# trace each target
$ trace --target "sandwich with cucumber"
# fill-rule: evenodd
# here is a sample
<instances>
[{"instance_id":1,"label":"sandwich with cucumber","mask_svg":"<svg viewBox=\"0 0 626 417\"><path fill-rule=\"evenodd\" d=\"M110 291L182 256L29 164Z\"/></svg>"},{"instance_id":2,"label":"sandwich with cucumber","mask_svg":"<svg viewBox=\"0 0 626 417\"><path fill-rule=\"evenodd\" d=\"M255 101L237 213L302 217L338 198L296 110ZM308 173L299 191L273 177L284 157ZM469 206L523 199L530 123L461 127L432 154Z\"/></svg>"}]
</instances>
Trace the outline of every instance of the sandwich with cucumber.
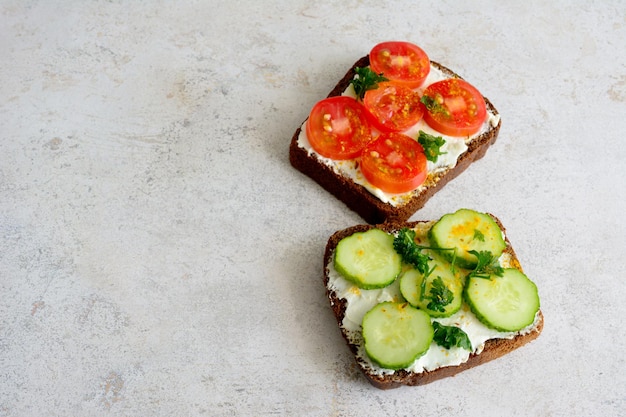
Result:
<instances>
[{"instance_id":1,"label":"sandwich with cucumber","mask_svg":"<svg viewBox=\"0 0 626 417\"><path fill-rule=\"evenodd\" d=\"M500 115L492 104L476 87L448 68L434 61L418 46L407 42L393 41L374 45L369 54L358 60L325 98L315 103L308 116L292 137L289 150L291 165L311 178L371 224L376 224L388 221L405 221L427 202L443 186L485 155L490 145L495 143L501 124Z\"/></svg>"},{"instance_id":2,"label":"sandwich with cucumber","mask_svg":"<svg viewBox=\"0 0 626 417\"><path fill-rule=\"evenodd\" d=\"M460 209L432 221L392 222L376 225L358 225L334 233L328 241L324 256L324 281L328 298L340 329L362 372L373 385L382 389L426 384L501 357L535 339L543 329L543 318L537 286L524 272L499 219L490 214L468 209Z\"/></svg>"}]
</instances>

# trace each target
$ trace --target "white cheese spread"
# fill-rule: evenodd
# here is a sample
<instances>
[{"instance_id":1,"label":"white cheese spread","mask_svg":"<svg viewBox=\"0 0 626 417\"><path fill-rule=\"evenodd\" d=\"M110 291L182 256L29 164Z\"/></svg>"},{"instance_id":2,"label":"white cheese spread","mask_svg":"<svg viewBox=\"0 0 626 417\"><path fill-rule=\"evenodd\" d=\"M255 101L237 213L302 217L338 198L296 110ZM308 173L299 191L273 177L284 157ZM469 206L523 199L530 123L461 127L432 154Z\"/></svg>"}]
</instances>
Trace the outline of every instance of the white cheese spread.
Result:
<instances>
[{"instance_id":1,"label":"white cheese spread","mask_svg":"<svg viewBox=\"0 0 626 417\"><path fill-rule=\"evenodd\" d=\"M456 137L444 135L431 128L423 119L402 133L416 139L420 130L432 135L444 137L445 143L440 150L443 154L438 157L436 162L427 161L428 177L432 178L438 174L455 167L459 157L467 151L469 143L475 138L486 132L491 128L497 126L501 117L487 108L487 117L480 130L474 135L467 137ZM415 195L420 193L429 182L428 180L415 190L401 194L395 194L387 193L374 186L367 181L358 167L356 160L335 160L321 156L314 151L309 142L306 133L306 120L302 125L297 145L306 150L308 154L315 157L322 163L332 168L337 174L342 175L363 186L371 193L384 202L396 207L404 205ZM445 73L431 65L430 72L423 85L416 90L420 95L429 84L448 78ZM348 88L344 91L343 95L357 98L351 83Z\"/></svg>"},{"instance_id":2,"label":"white cheese spread","mask_svg":"<svg viewBox=\"0 0 626 417\"><path fill-rule=\"evenodd\" d=\"M365 290L359 288L341 276L335 269L332 260L326 267L329 280L328 287L339 298L346 299L346 308L344 317L341 325L350 342L358 347L358 355L369 368L371 372L379 375L393 373L393 370L382 368L370 360L364 349L361 330L361 325L364 315L378 303L386 301L402 301L398 280L383 289ZM464 302L460 310L448 318L439 318L435 320L444 325L460 327L468 336L473 348L472 352L462 348L456 347L449 349L444 348L433 342L428 351L406 369L411 372L420 373L424 371L431 371L440 367L460 365L468 360L471 353L479 354L483 349L487 340L494 339L511 339L520 334L528 334L537 328L539 316L537 315L533 324L517 332L501 332L490 328L483 324L471 311L468 305ZM417 235L425 239L428 231L435 221L421 223L414 229ZM512 267L510 254L504 253L498 260L502 267Z\"/></svg>"}]
</instances>

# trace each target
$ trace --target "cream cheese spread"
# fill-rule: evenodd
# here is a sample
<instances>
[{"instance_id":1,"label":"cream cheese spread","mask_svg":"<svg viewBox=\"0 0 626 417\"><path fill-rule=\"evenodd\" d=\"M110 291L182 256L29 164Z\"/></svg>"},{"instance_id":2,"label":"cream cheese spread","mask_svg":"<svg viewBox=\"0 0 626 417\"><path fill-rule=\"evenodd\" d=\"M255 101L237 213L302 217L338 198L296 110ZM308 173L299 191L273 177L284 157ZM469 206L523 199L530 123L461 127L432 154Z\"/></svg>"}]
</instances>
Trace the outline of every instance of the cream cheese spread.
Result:
<instances>
[{"instance_id":1,"label":"cream cheese spread","mask_svg":"<svg viewBox=\"0 0 626 417\"><path fill-rule=\"evenodd\" d=\"M455 167L460 156L467 151L469 143L475 138L486 132L490 129L497 126L500 121L500 116L488 108L486 120L480 130L475 134L468 137L456 137L444 135L430 127L423 119L402 133L416 139L420 130L432 135L444 137L445 143L440 150L443 154L438 157L436 162L427 161L428 177L432 179L437 175ZM415 195L419 194L429 183L428 179L418 188L407 193L399 194L387 193L374 186L367 181L358 167L356 160L335 160L321 156L314 151L309 142L306 133L306 121L302 124L297 143L299 147L305 149L310 156L314 156L322 163L332 168L334 172L349 178L356 183L363 186L371 193L383 202L396 207L404 205ZM430 73L421 87L415 90L421 95L426 87L435 82L449 78L445 73L431 65ZM342 95L357 98L351 83Z\"/></svg>"},{"instance_id":2,"label":"cream cheese spread","mask_svg":"<svg viewBox=\"0 0 626 417\"><path fill-rule=\"evenodd\" d=\"M378 303L388 301L402 301L398 280L383 289L365 290L359 288L341 276L335 269L331 257L326 269L328 280L328 288L336 294L338 298L346 299L346 309L341 325L350 342L358 347L358 356L372 373L381 375L393 373L393 370L382 368L370 360L365 351L361 331L361 323L365 314ZM518 335L527 334L536 330L539 320L538 312L533 324L517 332L501 332L490 328L483 324L471 311L468 305L464 302L460 310L450 317L433 319L444 325L460 327L468 336L473 348L472 352L462 348L456 347L447 350L433 342L428 351L406 369L412 372L419 373L443 367L460 365L468 360L471 353L481 354L487 340L494 339L511 339ZM416 234L426 239L427 232L435 222L434 221L421 223L415 227ZM498 261L502 267L512 267L511 256L504 252Z\"/></svg>"}]
</instances>

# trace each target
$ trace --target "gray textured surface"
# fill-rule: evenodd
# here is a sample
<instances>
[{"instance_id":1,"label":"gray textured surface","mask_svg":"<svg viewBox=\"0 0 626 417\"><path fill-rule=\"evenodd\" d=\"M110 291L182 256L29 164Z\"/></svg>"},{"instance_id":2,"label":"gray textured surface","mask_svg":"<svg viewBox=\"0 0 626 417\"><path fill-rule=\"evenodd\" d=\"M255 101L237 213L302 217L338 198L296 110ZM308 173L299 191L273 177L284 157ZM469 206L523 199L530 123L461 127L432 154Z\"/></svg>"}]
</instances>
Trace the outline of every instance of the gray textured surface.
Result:
<instances>
[{"instance_id":1,"label":"gray textured surface","mask_svg":"<svg viewBox=\"0 0 626 417\"><path fill-rule=\"evenodd\" d=\"M349 416L370 415L599 416L620 415L626 408L625 316L626 178L626 9L623 2L474 2L351 1L335 2L288 1L209 2L84 2L4 1L0 3L0 367L0 416L67 415L282 415ZM502 219L527 272L539 287L547 325L540 339L503 359L429 386L382 392L373 388L359 375L335 325L321 285L321 255L330 233L362 221L288 163L287 149L293 131L356 59L366 54L375 43L389 39L410 40L477 86L502 113L500 140L477 164L435 196L414 218L435 218L463 206L492 212Z\"/></svg>"}]
</instances>

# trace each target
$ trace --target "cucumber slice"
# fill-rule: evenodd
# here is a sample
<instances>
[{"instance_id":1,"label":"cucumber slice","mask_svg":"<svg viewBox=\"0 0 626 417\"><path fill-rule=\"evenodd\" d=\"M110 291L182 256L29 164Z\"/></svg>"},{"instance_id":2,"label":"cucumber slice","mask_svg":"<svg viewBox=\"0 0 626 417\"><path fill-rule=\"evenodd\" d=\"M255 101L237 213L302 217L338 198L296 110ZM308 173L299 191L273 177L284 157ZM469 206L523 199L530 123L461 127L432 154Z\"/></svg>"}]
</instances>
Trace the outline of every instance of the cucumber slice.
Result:
<instances>
[{"instance_id":1,"label":"cucumber slice","mask_svg":"<svg viewBox=\"0 0 626 417\"><path fill-rule=\"evenodd\" d=\"M400 273L402 266L400 255L393 249L393 236L379 229L374 228L364 232L359 232L344 238L337 244L334 259L335 269L345 278L363 289L371 289L382 288L392 283Z\"/></svg>"},{"instance_id":2,"label":"cucumber slice","mask_svg":"<svg viewBox=\"0 0 626 417\"><path fill-rule=\"evenodd\" d=\"M411 365L414 361L428 350L433 339L434 332L429 315L425 312L417 309L406 303L383 302L378 304L365 314L362 323L362 329L366 353L371 359L382 367L395 370L405 368Z\"/></svg>"},{"instance_id":3,"label":"cucumber slice","mask_svg":"<svg viewBox=\"0 0 626 417\"><path fill-rule=\"evenodd\" d=\"M451 261L454 255L457 266L469 269L475 268L477 264L477 257L469 251L489 251L496 258L500 256L506 246L501 229L492 217L485 213L481 213L468 209L461 209L453 213L444 215L441 219L434 224L429 232L429 237L433 245L440 248L457 248L455 256L450 250L441 253Z\"/></svg>"},{"instance_id":4,"label":"cucumber slice","mask_svg":"<svg viewBox=\"0 0 626 417\"><path fill-rule=\"evenodd\" d=\"M487 326L500 331L518 331L533 323L540 306L540 302L536 285L519 270L512 268L505 268L502 276L493 275L488 278L482 278L474 277L469 279L465 291L465 298L477 318Z\"/></svg>"},{"instance_id":5,"label":"cucumber slice","mask_svg":"<svg viewBox=\"0 0 626 417\"><path fill-rule=\"evenodd\" d=\"M401 294L411 305L425 311L432 317L448 317L456 312L461 308L463 301L463 297L464 279L460 274L453 272L451 265L443 260L434 259L429 262L429 270L434 267L434 270L426 277L426 281L423 285L424 278L424 274L412 268L406 271L401 275L399 283ZM438 309L430 308L431 304L431 297L433 289L433 283L437 278L441 279L448 290L452 292L453 297L450 303L444 306L442 311ZM424 289L424 296L422 296L422 289Z\"/></svg>"}]
</instances>

